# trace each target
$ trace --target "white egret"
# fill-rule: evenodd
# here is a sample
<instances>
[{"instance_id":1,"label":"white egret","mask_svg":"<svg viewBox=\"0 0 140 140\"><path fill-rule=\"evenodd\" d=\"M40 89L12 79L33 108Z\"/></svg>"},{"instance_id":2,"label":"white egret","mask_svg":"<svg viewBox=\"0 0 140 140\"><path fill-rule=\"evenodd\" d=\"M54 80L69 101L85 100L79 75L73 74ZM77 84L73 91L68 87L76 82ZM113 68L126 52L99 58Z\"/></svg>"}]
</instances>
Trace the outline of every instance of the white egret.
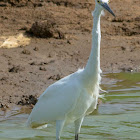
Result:
<instances>
[{"instance_id":1,"label":"white egret","mask_svg":"<svg viewBox=\"0 0 140 140\"><path fill-rule=\"evenodd\" d=\"M110 12L113 16L115 16L111 9L108 7L109 0L95 0L95 10L93 11L94 23L93 29L92 32L92 46L91 53L89 59L85 68L74 73L64 78L49 86L41 96L40 96L38 101L32 111L28 119L27 124L32 127L35 127L43 125L52 122L56 122L56 140L60 140L60 138L61 132L64 126L65 125L70 123L73 122L75 123L75 140L78 140L78 135L80 132L80 130L84 117L95 110L97 106L98 98L102 95L99 95L101 77L100 74L101 73L100 66L100 44L101 38L100 23L100 19L102 11L105 9Z\"/></svg>"}]
</instances>

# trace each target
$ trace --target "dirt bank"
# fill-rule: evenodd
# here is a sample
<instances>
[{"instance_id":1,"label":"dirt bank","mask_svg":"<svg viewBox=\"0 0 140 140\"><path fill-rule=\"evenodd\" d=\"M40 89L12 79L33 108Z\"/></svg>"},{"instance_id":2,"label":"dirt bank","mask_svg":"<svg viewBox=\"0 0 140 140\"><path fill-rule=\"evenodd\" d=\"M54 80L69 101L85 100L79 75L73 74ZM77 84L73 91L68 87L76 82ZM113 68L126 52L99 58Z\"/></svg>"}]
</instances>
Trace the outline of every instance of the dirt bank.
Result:
<instances>
[{"instance_id":1,"label":"dirt bank","mask_svg":"<svg viewBox=\"0 0 140 140\"><path fill-rule=\"evenodd\" d=\"M36 99L47 87L47 86L65 76L75 71L79 68L85 66L91 49L91 41L92 19L91 12L94 8L94 0L83 0L82 2L79 0L31 0L4 0L0 2L0 38L19 34L20 33L30 33L30 37L31 41L29 45L25 46L22 45L17 48L10 49L0 48L0 103L2 108L5 105L10 106L15 104L26 105L35 103ZM101 55L101 67L103 72L136 71L140 71L140 14L140 0L118 0L110 2L110 5L116 15L116 19L106 12L104 17L102 17L102 32ZM45 29L37 27L40 26L44 26L44 22L49 22L54 22L51 26L53 30L49 30L51 36L46 36L45 33L37 35L34 31L38 29L42 33ZM37 25L36 29L32 24ZM2 38L0 41L2 43Z\"/></svg>"}]
</instances>

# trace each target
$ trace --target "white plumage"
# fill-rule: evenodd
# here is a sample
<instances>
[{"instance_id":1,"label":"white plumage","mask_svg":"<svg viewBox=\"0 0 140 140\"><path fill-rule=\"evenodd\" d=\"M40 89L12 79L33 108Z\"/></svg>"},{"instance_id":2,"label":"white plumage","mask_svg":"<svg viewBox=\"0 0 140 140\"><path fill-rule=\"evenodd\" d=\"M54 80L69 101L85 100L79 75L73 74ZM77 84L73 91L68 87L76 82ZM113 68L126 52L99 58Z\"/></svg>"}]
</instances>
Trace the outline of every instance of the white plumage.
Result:
<instances>
[{"instance_id":1,"label":"white plumage","mask_svg":"<svg viewBox=\"0 0 140 140\"><path fill-rule=\"evenodd\" d=\"M48 87L44 93L40 96L38 101L34 108L33 109L29 117L27 122L29 126L36 127L49 123L54 122L56 122L56 140L59 140L64 125L67 124L74 122L75 124L75 140L78 140L78 135L80 132L81 125L85 116L86 115L92 112L96 109L98 100L99 96L100 98L99 91L100 87L99 86L101 80L100 73L101 73L100 66L100 42L101 38L100 23L100 18L103 7L109 11L110 12L106 7L104 7L105 2L109 2L107 0L103 1L104 0L95 0L96 4L96 5L95 9L93 13L94 17L94 25L92 33L93 35L92 39L93 43L91 53L87 64L85 68L85 69L78 70L78 71L60 80Z\"/></svg>"},{"instance_id":2,"label":"white plumage","mask_svg":"<svg viewBox=\"0 0 140 140\"><path fill-rule=\"evenodd\" d=\"M46 123L54 122L58 120L64 120L65 124L68 124L75 121L80 118L83 119L84 115L91 112L96 108L97 101L91 95L93 94L93 90L89 91L87 90L83 81L84 80L82 74L84 73L82 69L62 79L48 87L44 93L40 96L38 101L28 119L28 123L33 127L36 127ZM98 94L94 95L98 98ZM98 91L97 92L94 93L98 93ZM90 110L89 108L91 106Z\"/></svg>"},{"instance_id":3,"label":"white plumage","mask_svg":"<svg viewBox=\"0 0 140 140\"><path fill-rule=\"evenodd\" d=\"M83 117L83 116L94 100L90 94L88 92L82 81L82 77L83 69L82 71L74 73L62 79L48 87L46 90L40 97L29 118L31 124L34 125L32 124L40 125L41 122L42 124L58 120L65 120L65 123L69 123L74 121L78 118Z\"/></svg>"}]
</instances>

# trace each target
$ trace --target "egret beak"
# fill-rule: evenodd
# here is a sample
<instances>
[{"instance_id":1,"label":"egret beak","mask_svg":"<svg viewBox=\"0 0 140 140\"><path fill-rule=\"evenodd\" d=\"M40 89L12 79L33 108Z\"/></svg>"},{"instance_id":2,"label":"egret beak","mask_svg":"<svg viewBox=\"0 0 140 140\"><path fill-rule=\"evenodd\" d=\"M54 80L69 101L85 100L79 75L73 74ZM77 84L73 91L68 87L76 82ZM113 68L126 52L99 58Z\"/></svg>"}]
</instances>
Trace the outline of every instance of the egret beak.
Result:
<instances>
[{"instance_id":1,"label":"egret beak","mask_svg":"<svg viewBox=\"0 0 140 140\"><path fill-rule=\"evenodd\" d=\"M105 9L115 17L115 15L107 3L102 3L101 6Z\"/></svg>"}]
</instances>

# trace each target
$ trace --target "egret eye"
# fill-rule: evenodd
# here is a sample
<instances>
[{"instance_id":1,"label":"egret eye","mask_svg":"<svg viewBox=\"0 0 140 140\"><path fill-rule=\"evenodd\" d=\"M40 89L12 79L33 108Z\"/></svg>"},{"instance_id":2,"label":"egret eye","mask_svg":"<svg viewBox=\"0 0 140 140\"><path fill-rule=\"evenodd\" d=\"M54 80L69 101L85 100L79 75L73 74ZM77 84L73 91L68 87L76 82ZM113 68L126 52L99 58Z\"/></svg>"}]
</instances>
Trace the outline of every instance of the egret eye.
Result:
<instances>
[{"instance_id":1,"label":"egret eye","mask_svg":"<svg viewBox=\"0 0 140 140\"><path fill-rule=\"evenodd\" d=\"M98 3L101 3L99 2L101 1L97 0Z\"/></svg>"}]
</instances>

